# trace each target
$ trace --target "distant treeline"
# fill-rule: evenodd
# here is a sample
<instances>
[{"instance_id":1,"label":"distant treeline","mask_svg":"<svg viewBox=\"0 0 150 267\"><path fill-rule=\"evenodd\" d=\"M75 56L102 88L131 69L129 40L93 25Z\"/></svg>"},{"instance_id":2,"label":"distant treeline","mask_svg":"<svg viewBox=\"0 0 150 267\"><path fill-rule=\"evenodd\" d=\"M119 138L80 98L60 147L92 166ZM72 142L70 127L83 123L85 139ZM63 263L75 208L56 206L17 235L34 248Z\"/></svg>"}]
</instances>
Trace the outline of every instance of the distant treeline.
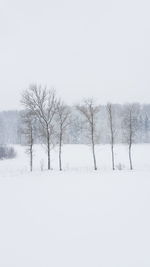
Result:
<instances>
[{"instance_id":1,"label":"distant treeline","mask_svg":"<svg viewBox=\"0 0 150 267\"><path fill-rule=\"evenodd\" d=\"M24 135L22 131L22 115L23 111L4 111L0 113L0 144L20 144L24 145L26 141ZM75 106L70 107L71 113L71 118L65 134L64 143L73 144L85 144L89 142L88 135L87 137L87 132L85 129L84 119L82 115L76 108ZM136 135L134 138L134 143L150 143L150 104L146 104L142 105L141 104L137 104L139 107L139 111L140 111L137 115L137 128ZM96 143L106 144L110 142L109 125L108 116L107 110L105 105L100 105L99 108L98 118L97 125L97 134ZM115 138L115 143L124 143L123 124L125 105L117 104L113 104L113 111L114 109L113 119L115 122L115 127L116 131ZM40 127L39 123L35 120L35 126L36 130L34 133L34 138L37 144L43 142L40 132Z\"/></svg>"}]
</instances>

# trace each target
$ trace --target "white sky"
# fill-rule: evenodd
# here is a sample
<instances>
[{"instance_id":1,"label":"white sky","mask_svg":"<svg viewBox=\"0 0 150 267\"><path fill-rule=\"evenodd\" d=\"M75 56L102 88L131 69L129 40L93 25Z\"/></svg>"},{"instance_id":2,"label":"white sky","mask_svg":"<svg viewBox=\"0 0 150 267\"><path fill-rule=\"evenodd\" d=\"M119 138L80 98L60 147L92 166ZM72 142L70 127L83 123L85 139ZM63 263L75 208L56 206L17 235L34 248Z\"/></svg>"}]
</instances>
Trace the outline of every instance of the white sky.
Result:
<instances>
[{"instance_id":1,"label":"white sky","mask_svg":"<svg viewBox=\"0 0 150 267\"><path fill-rule=\"evenodd\" d=\"M50 88L55 88L67 103L74 103L85 97L95 96L97 102L102 103L109 101L118 102L135 101L146 102L150 102L150 0L144 0L56 0L0 0L0 110L5 109L16 109L20 108L20 95L22 90L27 88L32 83L38 83L46 85Z\"/></svg>"}]
</instances>

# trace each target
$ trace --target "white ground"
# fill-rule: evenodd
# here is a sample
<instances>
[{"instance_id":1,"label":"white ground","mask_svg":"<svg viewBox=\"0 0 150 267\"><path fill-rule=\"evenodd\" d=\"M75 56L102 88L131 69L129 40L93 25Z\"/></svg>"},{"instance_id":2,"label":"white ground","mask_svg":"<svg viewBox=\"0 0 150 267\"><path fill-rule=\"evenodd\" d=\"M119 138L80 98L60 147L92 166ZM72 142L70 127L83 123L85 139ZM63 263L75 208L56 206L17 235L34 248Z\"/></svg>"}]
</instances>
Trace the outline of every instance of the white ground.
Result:
<instances>
[{"instance_id":1,"label":"white ground","mask_svg":"<svg viewBox=\"0 0 150 267\"><path fill-rule=\"evenodd\" d=\"M128 169L127 147L117 146L115 151L117 160L117 165L121 162L126 170L111 172L110 151L109 146L101 146L97 147L98 164L99 168L98 172L92 171L91 152L89 147L75 145L69 146L64 146L64 171L60 173L58 170L58 161L56 161L57 151L54 151L52 157L52 171L46 171L46 159L44 151L39 147L36 148L35 155L34 173L30 174L28 170L28 158L24 153L24 148L17 147L18 155L16 159L12 160L0 161L0 267L96 267L150 267L150 164L149 159L150 149L150 145L140 145L134 147L134 165L135 169L132 173ZM44 171L40 170L43 165Z\"/></svg>"}]
</instances>

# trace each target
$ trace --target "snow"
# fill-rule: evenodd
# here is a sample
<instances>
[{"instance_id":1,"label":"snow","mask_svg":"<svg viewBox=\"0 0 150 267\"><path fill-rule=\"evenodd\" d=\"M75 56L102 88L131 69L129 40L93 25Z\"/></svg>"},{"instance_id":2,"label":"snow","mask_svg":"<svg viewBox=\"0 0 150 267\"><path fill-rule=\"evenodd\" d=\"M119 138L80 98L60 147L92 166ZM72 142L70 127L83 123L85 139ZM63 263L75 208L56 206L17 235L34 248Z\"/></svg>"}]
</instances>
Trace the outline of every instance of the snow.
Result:
<instances>
[{"instance_id":1,"label":"snow","mask_svg":"<svg viewBox=\"0 0 150 267\"><path fill-rule=\"evenodd\" d=\"M0 267L7 267L94 267L141 267L150 266L150 259L149 255L150 247L150 170L149 157L150 145L138 145L134 146L134 164L135 170L132 172L128 170L128 161L127 148L123 146L116 146L115 151L117 159L117 165L120 162L124 164L125 170L112 172L111 169L110 146L98 146L97 151L99 171L92 171L91 152L89 147L82 145L66 145L63 149L63 159L64 172L58 172L57 148L53 151L52 160L52 171L46 171L46 160L45 151L40 146L36 146L34 160L34 173L29 173L29 160L24 151L24 147L16 147L18 154L17 158L13 160L0 161ZM44 166L44 171L39 170L41 161Z\"/></svg>"}]
</instances>

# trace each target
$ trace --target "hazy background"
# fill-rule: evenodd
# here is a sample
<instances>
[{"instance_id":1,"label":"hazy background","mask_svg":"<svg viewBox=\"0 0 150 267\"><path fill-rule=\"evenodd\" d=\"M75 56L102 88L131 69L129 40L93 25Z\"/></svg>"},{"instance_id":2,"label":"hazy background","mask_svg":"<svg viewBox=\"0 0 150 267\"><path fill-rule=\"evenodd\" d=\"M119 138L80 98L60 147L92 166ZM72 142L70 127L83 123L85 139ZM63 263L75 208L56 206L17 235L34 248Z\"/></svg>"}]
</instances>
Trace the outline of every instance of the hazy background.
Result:
<instances>
[{"instance_id":1,"label":"hazy background","mask_svg":"<svg viewBox=\"0 0 150 267\"><path fill-rule=\"evenodd\" d=\"M69 104L76 102L86 96L93 96L97 97L100 104L108 101L119 102L133 101L150 102L150 2L147 0L112 0L78 0L74 1L68 0L26 0L22 1L18 0L0 0L0 110L7 109L16 109L20 108L20 94L22 90L27 88L29 84L36 82L57 90L59 95L63 97Z\"/></svg>"}]
</instances>

